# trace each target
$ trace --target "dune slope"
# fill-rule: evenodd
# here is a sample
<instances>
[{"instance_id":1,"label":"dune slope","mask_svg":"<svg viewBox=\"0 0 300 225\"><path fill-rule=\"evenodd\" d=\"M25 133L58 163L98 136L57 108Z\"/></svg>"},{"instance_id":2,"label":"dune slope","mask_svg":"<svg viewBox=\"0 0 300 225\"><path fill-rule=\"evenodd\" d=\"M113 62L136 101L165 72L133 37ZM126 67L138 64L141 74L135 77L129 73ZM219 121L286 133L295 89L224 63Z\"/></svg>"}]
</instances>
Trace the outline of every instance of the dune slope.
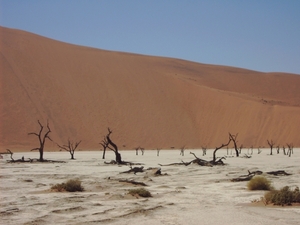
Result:
<instances>
[{"instance_id":1,"label":"dune slope","mask_svg":"<svg viewBox=\"0 0 300 225\"><path fill-rule=\"evenodd\" d=\"M81 149L100 149L99 143L110 127L113 131L112 137L120 149L131 149L140 145L146 149L180 147L198 148L202 146L215 147L227 141L229 132L238 135L239 144L246 146L267 146L266 139L272 139L277 146L289 143L300 146L299 130L300 124L300 75L277 73L264 73L243 69L223 66L209 65L174 59L108 51L73 45L53 40L23 31L0 27L0 77L1 81L0 126L0 145L4 148L21 149L28 150L37 146L38 141L35 136L28 136L28 132L39 132L38 120L45 124L49 121L52 140L62 145L69 140L82 140ZM49 148L55 148L54 144L47 143Z\"/></svg>"}]
</instances>

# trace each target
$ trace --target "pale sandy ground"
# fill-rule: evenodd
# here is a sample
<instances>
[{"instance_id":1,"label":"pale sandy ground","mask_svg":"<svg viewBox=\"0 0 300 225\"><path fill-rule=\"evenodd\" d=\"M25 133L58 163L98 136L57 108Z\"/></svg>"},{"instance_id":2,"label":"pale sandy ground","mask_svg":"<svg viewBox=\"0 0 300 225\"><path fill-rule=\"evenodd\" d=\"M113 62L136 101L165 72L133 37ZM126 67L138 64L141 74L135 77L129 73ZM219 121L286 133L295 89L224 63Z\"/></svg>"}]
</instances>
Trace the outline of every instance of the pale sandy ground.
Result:
<instances>
[{"instance_id":1,"label":"pale sandy ground","mask_svg":"<svg viewBox=\"0 0 300 225\"><path fill-rule=\"evenodd\" d=\"M251 201L262 197L265 191L247 191L246 182L232 183L230 179L247 173L247 170L261 170L265 172L277 170L284 170L294 175L282 177L266 175L277 189L287 185L294 187L300 185L299 149L294 149L294 154L290 158L282 154L269 156L269 150L265 150L259 155L255 149L251 159L231 157L226 158L227 166L201 167L196 165L184 166L173 166L161 167L166 176L154 177L149 176L145 173L131 174L120 174L120 172L128 170L129 166L105 165L100 151L75 153L76 160L70 161L68 152L45 152L45 158L49 159L66 160L67 163L20 163L10 164L5 161L10 157L6 156L0 161L1 171L1 206L0 217L1 224L150 224L270 224L299 224L300 218L300 207L278 207L252 206ZM158 167L158 163L164 164L192 160L193 156L189 154L190 150L185 150L185 156L180 156L179 150L161 150L158 157L156 151L146 150L144 156L140 155L136 156L134 151L122 151L123 160L145 163L144 167ZM132 179L146 183L153 197L148 199L130 197L125 193L134 186L114 180L119 178ZM86 189L81 193L65 193L49 192L51 185L64 182L78 177ZM18 159L22 157L36 158L38 154L34 152L15 153L13 158ZM208 151L204 159L212 159L212 151ZM114 158L113 153L108 151L106 159L109 160ZM219 150L218 156L226 156L226 150ZM191 150L202 158L202 150Z\"/></svg>"}]
</instances>

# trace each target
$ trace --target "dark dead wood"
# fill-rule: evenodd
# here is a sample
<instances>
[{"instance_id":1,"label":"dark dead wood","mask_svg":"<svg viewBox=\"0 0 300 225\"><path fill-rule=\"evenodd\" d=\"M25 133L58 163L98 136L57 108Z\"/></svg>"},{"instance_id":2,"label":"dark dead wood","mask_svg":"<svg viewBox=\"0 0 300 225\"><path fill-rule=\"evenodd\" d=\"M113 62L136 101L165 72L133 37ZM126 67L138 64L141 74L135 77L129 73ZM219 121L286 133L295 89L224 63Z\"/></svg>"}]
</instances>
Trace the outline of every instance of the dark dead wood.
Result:
<instances>
[{"instance_id":1,"label":"dark dead wood","mask_svg":"<svg viewBox=\"0 0 300 225\"><path fill-rule=\"evenodd\" d=\"M275 144L273 141L274 140L269 140L271 141L267 140L267 142L270 148L270 155L274 154L273 153L272 151Z\"/></svg>"},{"instance_id":2,"label":"dark dead wood","mask_svg":"<svg viewBox=\"0 0 300 225\"><path fill-rule=\"evenodd\" d=\"M292 153L293 155L293 144L287 144L288 148L287 154L290 158Z\"/></svg>"},{"instance_id":3,"label":"dark dead wood","mask_svg":"<svg viewBox=\"0 0 300 225\"><path fill-rule=\"evenodd\" d=\"M277 171L271 171L266 173L268 174L278 176L288 176L293 174L288 173L283 170L279 170Z\"/></svg>"},{"instance_id":4,"label":"dark dead wood","mask_svg":"<svg viewBox=\"0 0 300 225\"><path fill-rule=\"evenodd\" d=\"M236 136L232 135L229 132L229 139L227 143L225 144L221 144L221 146L215 148L214 152L213 153L213 159L214 160L210 161L213 165L224 165L223 161L219 159L217 162L216 153L218 150L228 146L230 143L230 142L234 140L235 145L236 147L236 141L235 141L237 134ZM239 155L238 150L236 148L236 154L238 158Z\"/></svg>"},{"instance_id":5,"label":"dark dead wood","mask_svg":"<svg viewBox=\"0 0 300 225\"><path fill-rule=\"evenodd\" d=\"M236 157L239 157L239 150L237 146L237 142L239 142L235 139L237 139L238 133L235 135L231 135L233 134L229 133L229 139L230 141L229 141L227 146L228 146L230 142L231 141L233 141L234 145L234 148L236 153Z\"/></svg>"},{"instance_id":6,"label":"dark dead wood","mask_svg":"<svg viewBox=\"0 0 300 225\"><path fill-rule=\"evenodd\" d=\"M207 147L203 147L202 145L202 156L205 156L207 151Z\"/></svg>"},{"instance_id":7,"label":"dark dead wood","mask_svg":"<svg viewBox=\"0 0 300 225\"><path fill-rule=\"evenodd\" d=\"M135 173L142 172L140 173L144 172L144 167L142 166L140 167L134 167L132 168L131 166L131 169L127 171L121 172L122 173L132 173L137 174Z\"/></svg>"},{"instance_id":8,"label":"dark dead wood","mask_svg":"<svg viewBox=\"0 0 300 225\"><path fill-rule=\"evenodd\" d=\"M101 146L105 147L103 146L107 145L107 149L108 148L114 152L115 154L115 160L120 166L120 164L124 165L129 163L128 162L122 161L122 158L120 153L119 152L117 145L111 140L110 136L112 132L108 126L108 134L107 134L102 142L104 145Z\"/></svg>"},{"instance_id":9,"label":"dark dead wood","mask_svg":"<svg viewBox=\"0 0 300 225\"><path fill-rule=\"evenodd\" d=\"M258 171L254 171L250 172L248 169L248 174L246 175L242 175L236 178L231 179L232 182L239 182L248 181L252 179L255 175L260 175L264 172L257 170Z\"/></svg>"},{"instance_id":10,"label":"dark dead wood","mask_svg":"<svg viewBox=\"0 0 300 225\"><path fill-rule=\"evenodd\" d=\"M201 166L207 166L212 167L213 165L212 161L207 161L197 157L193 152L190 152L190 154L191 154L196 158L189 163L190 164L197 164Z\"/></svg>"},{"instance_id":11,"label":"dark dead wood","mask_svg":"<svg viewBox=\"0 0 300 225\"><path fill-rule=\"evenodd\" d=\"M180 151L180 155L183 156L184 156L185 146L184 146L182 147L181 147Z\"/></svg>"},{"instance_id":12,"label":"dark dead wood","mask_svg":"<svg viewBox=\"0 0 300 225\"><path fill-rule=\"evenodd\" d=\"M28 135L34 135L38 137L39 143L40 146L36 148L31 149L31 151L38 150L40 155L40 157L39 159L41 162L45 160L44 159L43 156L45 143L46 139L49 139L51 142L52 140L49 136L49 134L51 131L48 120L47 123L47 129L48 129L43 135L43 130L44 128L42 124L41 124L39 120L38 119L38 123L40 127L40 129L39 133L35 133L35 132L28 133Z\"/></svg>"},{"instance_id":13,"label":"dark dead wood","mask_svg":"<svg viewBox=\"0 0 300 225\"><path fill-rule=\"evenodd\" d=\"M6 149L8 153L9 154L10 154L11 161L14 162L15 161L12 156L13 154L13 153L10 149Z\"/></svg>"},{"instance_id":14,"label":"dark dead wood","mask_svg":"<svg viewBox=\"0 0 300 225\"><path fill-rule=\"evenodd\" d=\"M237 178L234 178L229 181L233 182L238 182L247 181L251 180L254 176L255 175L243 175Z\"/></svg>"}]
</instances>

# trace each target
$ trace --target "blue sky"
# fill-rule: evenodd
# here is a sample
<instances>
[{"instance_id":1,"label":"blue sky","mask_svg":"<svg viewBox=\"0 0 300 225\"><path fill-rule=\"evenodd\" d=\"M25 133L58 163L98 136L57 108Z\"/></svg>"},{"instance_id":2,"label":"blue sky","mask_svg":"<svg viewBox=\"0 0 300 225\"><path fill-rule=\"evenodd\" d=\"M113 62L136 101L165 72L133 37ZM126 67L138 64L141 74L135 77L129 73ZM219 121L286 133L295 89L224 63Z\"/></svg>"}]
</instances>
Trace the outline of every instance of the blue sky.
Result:
<instances>
[{"instance_id":1,"label":"blue sky","mask_svg":"<svg viewBox=\"0 0 300 225\"><path fill-rule=\"evenodd\" d=\"M300 0L163 0L30 0L0 0L0 26L24 30L65 42L103 49L143 54L148 55L172 57L203 63L232 66L265 72L287 72L300 74Z\"/></svg>"}]
</instances>

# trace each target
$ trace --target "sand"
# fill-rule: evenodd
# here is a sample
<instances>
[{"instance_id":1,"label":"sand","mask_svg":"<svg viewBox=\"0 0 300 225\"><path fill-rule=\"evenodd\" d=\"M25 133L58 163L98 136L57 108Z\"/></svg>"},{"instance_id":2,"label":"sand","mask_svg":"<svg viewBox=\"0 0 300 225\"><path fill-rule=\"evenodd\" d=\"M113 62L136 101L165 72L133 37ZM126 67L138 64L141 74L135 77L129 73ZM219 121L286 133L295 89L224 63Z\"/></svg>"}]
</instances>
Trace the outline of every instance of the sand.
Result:
<instances>
[{"instance_id":1,"label":"sand","mask_svg":"<svg viewBox=\"0 0 300 225\"><path fill-rule=\"evenodd\" d=\"M264 191L248 191L245 182L231 182L230 179L247 174L247 171L261 170L277 189L287 185L292 187L300 186L299 173L299 149L294 149L294 154L290 157L279 154L269 155L269 149L264 149L259 155L255 148L251 158L233 157L230 149L228 156L226 150L219 150L217 155L227 157L225 166L203 167L197 165L181 166L161 166L157 165L191 160L195 158L188 152L193 151L196 155L204 159L212 159L212 150L208 150L207 155L202 157L202 150L185 150L185 155L181 156L179 150L161 150L158 157L156 151L145 150L145 155L136 155L134 151L121 151L124 160L144 163L144 168L155 167L160 167L164 176L153 176L147 173L127 174L119 174L128 170L129 166L106 165L101 157L103 152L75 152L75 160L69 160L69 152L45 152L45 158L55 160L65 160L67 163L6 163L7 156L0 160L1 181L0 185L1 193L0 201L1 207L1 224L103 224L200 224L279 224L299 224L300 214L300 207L275 207L253 204L252 201L257 200L264 195ZM63 193L49 191L52 185L76 178L81 179L85 192ZM151 192L153 198L138 198L127 195L128 190L140 187L121 182L117 179L130 179L147 184L145 188ZM264 173L276 170L284 170L293 175L277 177ZM14 154L14 158L36 158L39 154L31 152ZM108 162L115 157L110 150L105 157Z\"/></svg>"},{"instance_id":2,"label":"sand","mask_svg":"<svg viewBox=\"0 0 300 225\"><path fill-rule=\"evenodd\" d=\"M238 144L247 147L267 146L267 140L272 140L280 146L292 143L296 146L300 146L299 132L300 122L300 75L284 73L264 73L238 68L197 63L178 59L149 56L103 50L73 45L53 40L23 31L0 27L0 98L0 148L4 151L7 147L14 151L27 151L38 146L36 137L26 135L30 132L39 132L38 119L45 126L48 120L52 131L50 135L53 140L61 145L66 144L68 139L76 141L82 140L81 149L100 149L99 143L109 127L113 130L112 137L121 149L133 149L138 146L150 149L175 147L200 148L204 146L213 148L228 140L228 132L239 135ZM55 144L48 143L47 148L58 150Z\"/></svg>"}]
</instances>

